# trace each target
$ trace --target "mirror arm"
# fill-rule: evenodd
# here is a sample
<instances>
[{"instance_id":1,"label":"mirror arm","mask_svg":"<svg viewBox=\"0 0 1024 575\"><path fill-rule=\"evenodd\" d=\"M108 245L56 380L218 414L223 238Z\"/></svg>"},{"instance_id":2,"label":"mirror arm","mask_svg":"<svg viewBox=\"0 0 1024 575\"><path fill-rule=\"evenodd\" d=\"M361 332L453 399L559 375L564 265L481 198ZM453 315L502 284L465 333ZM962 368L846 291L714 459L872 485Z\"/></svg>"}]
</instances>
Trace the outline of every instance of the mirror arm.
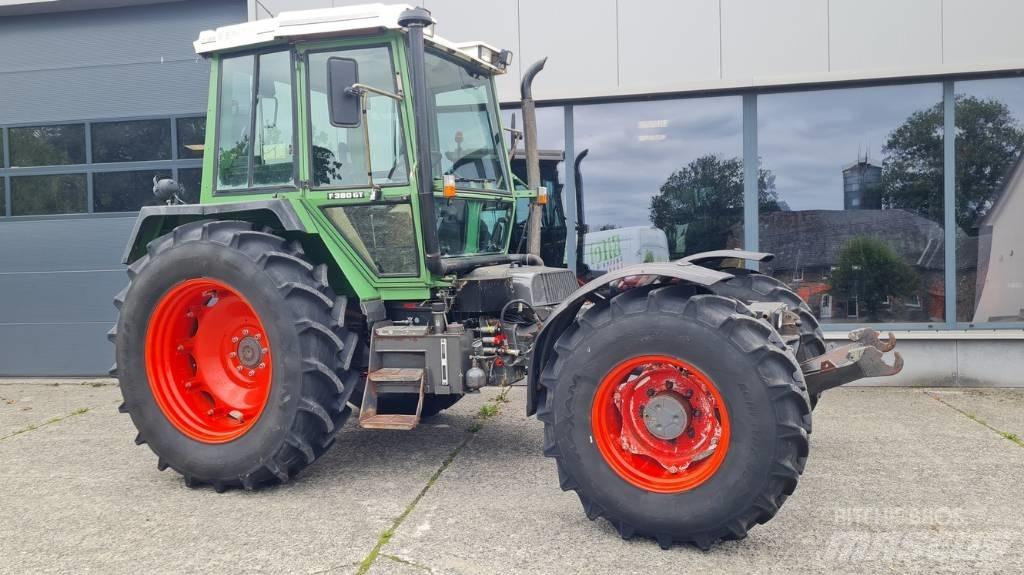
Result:
<instances>
[{"instance_id":1,"label":"mirror arm","mask_svg":"<svg viewBox=\"0 0 1024 575\"><path fill-rule=\"evenodd\" d=\"M383 90L367 85L359 83L355 83L345 90L350 94L362 96L368 93L372 93L393 99L399 102L403 101L404 97L401 90L397 94Z\"/></svg>"}]
</instances>

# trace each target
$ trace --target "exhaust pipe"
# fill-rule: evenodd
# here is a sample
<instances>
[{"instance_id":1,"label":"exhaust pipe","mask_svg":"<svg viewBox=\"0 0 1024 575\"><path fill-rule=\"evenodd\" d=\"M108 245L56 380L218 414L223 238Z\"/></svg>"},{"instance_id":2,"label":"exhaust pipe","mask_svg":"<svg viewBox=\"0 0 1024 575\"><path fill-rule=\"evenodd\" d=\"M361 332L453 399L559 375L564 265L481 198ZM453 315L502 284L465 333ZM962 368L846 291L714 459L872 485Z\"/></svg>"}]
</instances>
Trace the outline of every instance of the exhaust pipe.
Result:
<instances>
[{"instance_id":1,"label":"exhaust pipe","mask_svg":"<svg viewBox=\"0 0 1024 575\"><path fill-rule=\"evenodd\" d=\"M524 144L526 153L527 183L532 190L536 190L541 186L537 134L536 112L532 92L532 83L535 77L543 68L546 63L546 57L530 65L524 74L521 85L521 102L523 121ZM542 205L534 201L530 206L527 228L527 253L540 259Z\"/></svg>"},{"instance_id":2,"label":"exhaust pipe","mask_svg":"<svg viewBox=\"0 0 1024 575\"><path fill-rule=\"evenodd\" d=\"M414 8L402 12L398 21L399 25L407 28L407 35L410 81L413 94L414 113L417 120L415 137L417 146L416 171L417 175L417 197L420 214L421 231L426 264L427 268L435 275L443 275L443 271L436 225L436 213L430 152L431 140L428 103L428 87L425 69L425 51L423 29L434 23L429 11L422 8Z\"/></svg>"}]
</instances>

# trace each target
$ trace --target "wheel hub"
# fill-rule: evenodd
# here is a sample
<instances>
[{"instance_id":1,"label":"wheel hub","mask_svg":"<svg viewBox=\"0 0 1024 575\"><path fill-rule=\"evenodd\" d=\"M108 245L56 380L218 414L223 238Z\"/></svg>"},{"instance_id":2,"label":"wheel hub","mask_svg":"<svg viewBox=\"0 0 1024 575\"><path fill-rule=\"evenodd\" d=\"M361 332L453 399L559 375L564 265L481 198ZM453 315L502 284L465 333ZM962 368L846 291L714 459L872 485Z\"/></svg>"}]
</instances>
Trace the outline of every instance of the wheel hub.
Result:
<instances>
[{"instance_id":1,"label":"wheel hub","mask_svg":"<svg viewBox=\"0 0 1024 575\"><path fill-rule=\"evenodd\" d=\"M669 393L663 393L655 396L643 407L643 421L648 431L657 438L665 440L672 440L680 436L685 431L689 424L689 410L684 407L683 403L676 395Z\"/></svg>"},{"instance_id":2,"label":"wheel hub","mask_svg":"<svg viewBox=\"0 0 1024 575\"><path fill-rule=\"evenodd\" d=\"M237 356L241 364L245 367L256 367L260 364L263 355L261 342L253 336L246 336L239 341L237 348Z\"/></svg>"},{"instance_id":3,"label":"wheel hub","mask_svg":"<svg viewBox=\"0 0 1024 575\"><path fill-rule=\"evenodd\" d=\"M664 356L641 356L623 362L609 373L601 383L595 396L592 417L595 443L609 465L625 480L649 491L671 493L693 488L712 475L724 459L728 446L728 420L723 401L712 381L691 365L676 358Z\"/></svg>"}]
</instances>

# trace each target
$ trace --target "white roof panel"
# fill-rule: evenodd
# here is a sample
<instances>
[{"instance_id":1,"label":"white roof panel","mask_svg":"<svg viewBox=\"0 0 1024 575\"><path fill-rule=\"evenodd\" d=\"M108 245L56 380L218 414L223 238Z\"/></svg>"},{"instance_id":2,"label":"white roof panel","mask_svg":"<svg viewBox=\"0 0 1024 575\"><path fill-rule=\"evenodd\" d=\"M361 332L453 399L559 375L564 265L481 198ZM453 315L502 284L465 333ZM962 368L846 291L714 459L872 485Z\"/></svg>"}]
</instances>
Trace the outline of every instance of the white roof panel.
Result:
<instances>
[{"instance_id":1,"label":"white roof panel","mask_svg":"<svg viewBox=\"0 0 1024 575\"><path fill-rule=\"evenodd\" d=\"M203 31L193 45L197 54L206 55L220 51L259 46L283 39L306 38L321 36L337 36L379 32L385 30L403 30L398 21L401 13L414 7L407 4L387 4L376 3L361 5L309 10L280 12L276 17L220 27L214 30ZM497 49L483 42L452 43L432 33L432 27L425 31L426 41L464 58L472 61L499 75L503 70L478 57L480 45L498 53Z\"/></svg>"}]
</instances>

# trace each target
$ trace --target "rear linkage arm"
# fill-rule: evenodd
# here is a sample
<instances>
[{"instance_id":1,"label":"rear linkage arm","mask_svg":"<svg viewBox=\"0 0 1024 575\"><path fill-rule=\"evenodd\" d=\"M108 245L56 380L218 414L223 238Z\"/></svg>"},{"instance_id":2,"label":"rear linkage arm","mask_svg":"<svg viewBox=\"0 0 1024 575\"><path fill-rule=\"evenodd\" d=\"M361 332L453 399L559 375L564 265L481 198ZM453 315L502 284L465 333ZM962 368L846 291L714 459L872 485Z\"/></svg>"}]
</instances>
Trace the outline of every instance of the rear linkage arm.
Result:
<instances>
[{"instance_id":1,"label":"rear linkage arm","mask_svg":"<svg viewBox=\"0 0 1024 575\"><path fill-rule=\"evenodd\" d=\"M852 343L836 347L819 356L804 361L801 365L809 395L815 395L832 388L866 377L879 377L895 375L901 371L904 364L903 359L898 352L894 352L894 361L891 366L883 361L883 355L893 349L896 344L895 336L890 332L886 340L881 340L877 331L870 328L861 328L850 332L849 337Z\"/></svg>"}]
</instances>

